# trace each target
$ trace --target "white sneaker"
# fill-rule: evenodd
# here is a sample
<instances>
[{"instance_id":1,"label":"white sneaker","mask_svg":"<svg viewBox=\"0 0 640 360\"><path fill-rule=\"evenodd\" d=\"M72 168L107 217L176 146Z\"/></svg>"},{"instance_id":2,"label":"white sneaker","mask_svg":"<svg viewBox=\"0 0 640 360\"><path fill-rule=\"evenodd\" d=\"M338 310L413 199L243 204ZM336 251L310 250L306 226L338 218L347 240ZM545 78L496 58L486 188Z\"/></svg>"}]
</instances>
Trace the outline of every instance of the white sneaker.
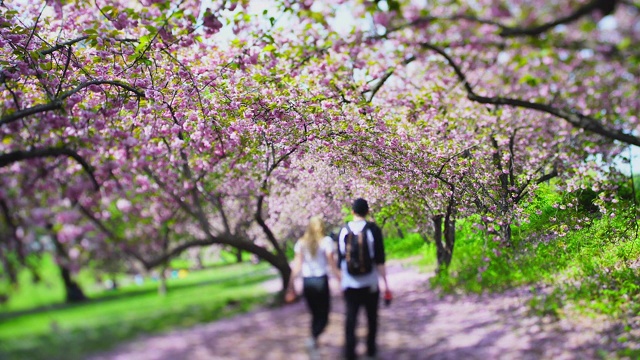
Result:
<instances>
[{"instance_id":1,"label":"white sneaker","mask_svg":"<svg viewBox=\"0 0 640 360\"><path fill-rule=\"evenodd\" d=\"M309 355L309 359L312 360L320 360L320 354L318 350L318 346L317 342L313 337L306 339L305 344L306 347Z\"/></svg>"},{"instance_id":2,"label":"white sneaker","mask_svg":"<svg viewBox=\"0 0 640 360\"><path fill-rule=\"evenodd\" d=\"M317 343L315 339L311 337L306 339L305 344L306 347L309 351L314 350L317 348Z\"/></svg>"}]
</instances>

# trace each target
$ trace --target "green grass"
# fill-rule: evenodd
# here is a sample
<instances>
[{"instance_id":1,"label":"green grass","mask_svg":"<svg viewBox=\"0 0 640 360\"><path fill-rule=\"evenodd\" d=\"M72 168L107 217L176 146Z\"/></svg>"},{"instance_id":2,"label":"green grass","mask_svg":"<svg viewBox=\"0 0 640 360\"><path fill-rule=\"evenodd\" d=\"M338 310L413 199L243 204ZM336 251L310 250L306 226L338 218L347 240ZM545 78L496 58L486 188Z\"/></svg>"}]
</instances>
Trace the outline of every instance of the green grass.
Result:
<instances>
[{"instance_id":1,"label":"green grass","mask_svg":"<svg viewBox=\"0 0 640 360\"><path fill-rule=\"evenodd\" d=\"M473 218L459 220L456 225L456 243L453 259L448 271L432 278L432 285L446 292L472 292L476 293L500 291L520 286L529 286L533 295L528 305L532 314L557 318L576 311L585 316L606 316L624 325L618 336L621 343L634 345L640 341L636 334L640 329L634 319L640 311L640 247L638 213L631 198L620 202L607 204L607 214L601 214L593 204L598 195L585 191L575 194L578 200L570 207L552 207L554 203L568 204L573 200L566 194L562 197L552 189L543 187L527 210L529 221L513 228L513 240L510 246L492 241L488 235L473 228ZM640 353L633 347L624 347L616 355L637 358ZM423 263L430 265L435 261L435 251ZM425 253L420 249L413 254Z\"/></svg>"},{"instance_id":2,"label":"green grass","mask_svg":"<svg viewBox=\"0 0 640 360\"><path fill-rule=\"evenodd\" d=\"M404 238L394 237L385 237L384 240L387 259L405 259L412 258L411 263L415 265L421 271L426 272L435 271L437 263L436 258L436 250L435 245L431 242L426 242L421 235L414 233L407 233Z\"/></svg>"},{"instance_id":3,"label":"green grass","mask_svg":"<svg viewBox=\"0 0 640 360\"><path fill-rule=\"evenodd\" d=\"M92 300L85 303L70 305L57 303L51 299L59 299L59 294L45 295L39 292L37 286L27 287L24 292L16 295L17 301L37 293L41 297L35 304L48 303L45 307L27 309L14 304L11 311L0 312L0 359L81 359L89 353L110 348L118 343L144 333L152 333L214 320L221 317L244 311L259 303L267 301L267 294L258 284L273 276L266 264L238 264L189 273L185 279L168 279L168 292L165 297L157 296L157 283L147 282L140 286L132 285L113 291L95 292L91 294Z\"/></svg>"},{"instance_id":4,"label":"green grass","mask_svg":"<svg viewBox=\"0 0 640 360\"><path fill-rule=\"evenodd\" d=\"M394 258L398 259L410 257L425 252L430 245L418 234L407 234L404 238L394 237L389 237L384 239L385 247L385 252L389 258Z\"/></svg>"}]
</instances>

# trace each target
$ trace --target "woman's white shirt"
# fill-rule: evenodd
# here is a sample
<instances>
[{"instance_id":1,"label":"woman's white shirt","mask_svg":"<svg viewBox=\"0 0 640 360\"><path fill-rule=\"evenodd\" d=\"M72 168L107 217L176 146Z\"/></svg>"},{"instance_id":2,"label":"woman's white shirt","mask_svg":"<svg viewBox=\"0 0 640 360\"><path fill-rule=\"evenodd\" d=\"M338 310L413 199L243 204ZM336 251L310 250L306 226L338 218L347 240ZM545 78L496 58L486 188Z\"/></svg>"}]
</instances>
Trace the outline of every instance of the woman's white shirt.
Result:
<instances>
[{"instance_id":1,"label":"woman's white shirt","mask_svg":"<svg viewBox=\"0 0 640 360\"><path fill-rule=\"evenodd\" d=\"M333 253L334 249L333 240L328 235L321 240L315 256L313 256L308 248L305 247L301 241L295 242L294 251L298 255L301 251L303 255L302 270L302 277L317 277L327 275L328 269L328 263L326 255L327 251Z\"/></svg>"}]
</instances>

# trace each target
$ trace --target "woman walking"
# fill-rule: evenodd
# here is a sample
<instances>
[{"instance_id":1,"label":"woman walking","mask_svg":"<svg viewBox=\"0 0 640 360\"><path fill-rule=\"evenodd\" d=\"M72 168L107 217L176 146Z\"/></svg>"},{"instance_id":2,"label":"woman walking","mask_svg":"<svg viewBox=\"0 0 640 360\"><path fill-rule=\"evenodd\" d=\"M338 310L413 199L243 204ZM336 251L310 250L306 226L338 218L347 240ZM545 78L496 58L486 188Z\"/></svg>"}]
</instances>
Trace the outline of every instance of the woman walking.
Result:
<instances>
[{"instance_id":1,"label":"woman walking","mask_svg":"<svg viewBox=\"0 0 640 360\"><path fill-rule=\"evenodd\" d=\"M310 220L304 235L297 241L294 247L295 256L289 286L293 287L293 280L301 273L303 278L303 293L311 315L311 335L306 344L310 352L314 353L318 345L318 338L323 332L327 326L330 307L330 296L327 270L328 266L339 280L340 274L334 258L334 246L331 237L325 235L325 227L321 216L314 216Z\"/></svg>"}]
</instances>

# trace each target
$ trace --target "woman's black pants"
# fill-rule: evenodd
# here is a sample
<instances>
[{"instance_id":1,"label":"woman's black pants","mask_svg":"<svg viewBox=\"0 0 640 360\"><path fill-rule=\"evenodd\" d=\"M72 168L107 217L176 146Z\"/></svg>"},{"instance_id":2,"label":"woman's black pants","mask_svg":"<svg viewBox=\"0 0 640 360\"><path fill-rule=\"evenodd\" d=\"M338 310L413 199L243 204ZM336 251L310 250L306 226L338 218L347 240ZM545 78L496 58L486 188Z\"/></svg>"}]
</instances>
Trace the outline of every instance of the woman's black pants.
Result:
<instances>
[{"instance_id":1,"label":"woman's black pants","mask_svg":"<svg viewBox=\"0 0 640 360\"><path fill-rule=\"evenodd\" d=\"M311 327L311 333L314 339L318 337L325 329L328 323L328 319L330 307L330 298L328 278L325 274L325 276L315 277L303 277L303 293L312 316Z\"/></svg>"}]
</instances>

